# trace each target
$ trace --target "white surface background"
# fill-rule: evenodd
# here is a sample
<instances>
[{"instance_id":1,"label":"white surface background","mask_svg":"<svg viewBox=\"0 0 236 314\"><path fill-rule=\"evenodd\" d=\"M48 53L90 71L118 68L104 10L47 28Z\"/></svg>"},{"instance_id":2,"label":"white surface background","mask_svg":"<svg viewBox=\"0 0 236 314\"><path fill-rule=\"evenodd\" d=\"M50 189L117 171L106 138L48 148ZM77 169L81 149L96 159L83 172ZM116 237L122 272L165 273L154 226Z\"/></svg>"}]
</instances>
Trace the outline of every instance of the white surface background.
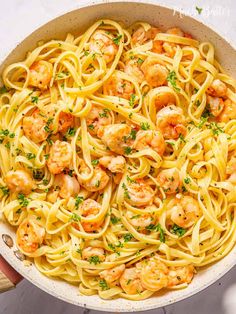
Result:
<instances>
[{"instance_id":1,"label":"white surface background","mask_svg":"<svg viewBox=\"0 0 236 314\"><path fill-rule=\"evenodd\" d=\"M43 24L66 11L74 10L81 4L88 1L80 0L0 0L0 61L6 56L14 46L39 26ZM148 311L151 314L225 314L236 314L236 267L220 280L210 287L202 292L186 300L170 306L157 310ZM38 289L30 283L25 280L19 284L15 290L0 295L0 314L72 314L76 313L81 314L99 314L99 312L86 310L66 303L55 298ZM236 46L236 0L199 0L195 1L187 0L173 0L157 1L156 3L166 4L183 12L185 11L189 12L207 24L211 26L223 36L227 36ZM201 15L197 15L196 6L203 8Z\"/></svg>"}]
</instances>

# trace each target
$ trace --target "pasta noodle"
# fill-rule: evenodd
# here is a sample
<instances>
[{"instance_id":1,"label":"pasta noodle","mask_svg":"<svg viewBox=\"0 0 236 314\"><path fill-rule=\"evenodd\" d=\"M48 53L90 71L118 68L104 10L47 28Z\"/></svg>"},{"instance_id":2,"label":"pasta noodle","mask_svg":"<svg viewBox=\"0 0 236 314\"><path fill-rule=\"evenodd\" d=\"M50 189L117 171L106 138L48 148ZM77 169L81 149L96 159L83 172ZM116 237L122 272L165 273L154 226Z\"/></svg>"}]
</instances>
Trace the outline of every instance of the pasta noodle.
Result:
<instances>
[{"instance_id":1,"label":"pasta noodle","mask_svg":"<svg viewBox=\"0 0 236 314\"><path fill-rule=\"evenodd\" d=\"M4 71L0 99L0 156L1 172L0 183L1 209L8 223L15 227L18 247L28 258L33 260L38 270L47 276L64 280L77 285L81 294L90 295L96 294L105 299L121 297L133 300L141 300L149 297L161 289L179 289L187 287L198 270L223 258L234 247L236 236L236 155L236 81L225 73L215 58L214 46L207 42L200 43L190 35L177 28L170 29L165 32L146 23L139 22L126 29L123 25L111 20L100 20L95 23L83 34L78 37L68 34L65 40L52 40L46 43L42 42L21 61L7 67Z\"/></svg>"}]
</instances>

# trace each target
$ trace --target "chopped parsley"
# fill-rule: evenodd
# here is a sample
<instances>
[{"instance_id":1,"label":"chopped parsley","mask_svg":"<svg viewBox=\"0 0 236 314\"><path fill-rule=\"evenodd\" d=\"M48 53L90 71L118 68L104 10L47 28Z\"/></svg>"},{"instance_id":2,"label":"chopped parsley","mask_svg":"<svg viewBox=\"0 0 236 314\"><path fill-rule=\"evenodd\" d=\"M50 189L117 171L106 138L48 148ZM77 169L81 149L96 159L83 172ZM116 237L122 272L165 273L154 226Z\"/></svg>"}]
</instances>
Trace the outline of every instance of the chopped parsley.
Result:
<instances>
[{"instance_id":1,"label":"chopped parsley","mask_svg":"<svg viewBox=\"0 0 236 314\"><path fill-rule=\"evenodd\" d=\"M121 44L120 43L120 41L122 37L122 35L118 35L117 37L113 39L113 42L117 45Z\"/></svg>"},{"instance_id":2,"label":"chopped parsley","mask_svg":"<svg viewBox=\"0 0 236 314\"><path fill-rule=\"evenodd\" d=\"M220 133L224 133L224 130L215 122L211 122L209 126L209 127L212 131L213 135L219 135Z\"/></svg>"},{"instance_id":3,"label":"chopped parsley","mask_svg":"<svg viewBox=\"0 0 236 314\"><path fill-rule=\"evenodd\" d=\"M101 118L104 117L108 118L108 115L107 114L110 110L108 108L104 108L102 113L99 113L99 115Z\"/></svg>"},{"instance_id":4,"label":"chopped parsley","mask_svg":"<svg viewBox=\"0 0 236 314\"><path fill-rule=\"evenodd\" d=\"M35 104L38 104L38 96L32 96L31 98L31 102Z\"/></svg>"},{"instance_id":5,"label":"chopped parsley","mask_svg":"<svg viewBox=\"0 0 236 314\"><path fill-rule=\"evenodd\" d=\"M5 129L1 129L0 132L0 143L3 143L4 139L8 136L9 138L13 138L15 137L15 133L9 133L11 132L7 129L3 130ZM10 148L10 143L9 146Z\"/></svg>"},{"instance_id":6,"label":"chopped parsley","mask_svg":"<svg viewBox=\"0 0 236 314\"><path fill-rule=\"evenodd\" d=\"M124 141L126 144L127 140L131 139L134 140L136 139L137 130L134 129L133 128L128 136L124 136Z\"/></svg>"},{"instance_id":7,"label":"chopped parsley","mask_svg":"<svg viewBox=\"0 0 236 314\"><path fill-rule=\"evenodd\" d=\"M84 50L84 56L88 56L90 53L88 50Z\"/></svg>"},{"instance_id":8,"label":"chopped parsley","mask_svg":"<svg viewBox=\"0 0 236 314\"><path fill-rule=\"evenodd\" d=\"M0 136L8 136L10 132L9 131L8 129L2 130L4 129L0 130Z\"/></svg>"},{"instance_id":9,"label":"chopped parsley","mask_svg":"<svg viewBox=\"0 0 236 314\"><path fill-rule=\"evenodd\" d=\"M75 206L77 209L82 202L83 202L84 198L81 196L76 196L75 199Z\"/></svg>"},{"instance_id":10,"label":"chopped parsley","mask_svg":"<svg viewBox=\"0 0 236 314\"><path fill-rule=\"evenodd\" d=\"M90 130L94 130L94 126L95 125L91 124L89 125L88 126L88 127Z\"/></svg>"},{"instance_id":11,"label":"chopped parsley","mask_svg":"<svg viewBox=\"0 0 236 314\"><path fill-rule=\"evenodd\" d=\"M182 186L182 191L183 193L187 191L188 190L184 187L186 186Z\"/></svg>"},{"instance_id":12,"label":"chopped parsley","mask_svg":"<svg viewBox=\"0 0 236 314\"><path fill-rule=\"evenodd\" d=\"M91 161L91 164L94 166L98 165L99 161L98 159L95 159Z\"/></svg>"},{"instance_id":13,"label":"chopped parsley","mask_svg":"<svg viewBox=\"0 0 236 314\"><path fill-rule=\"evenodd\" d=\"M101 261L99 258L99 256L95 255L94 256L90 256L88 260L90 264L95 264L96 265L102 262Z\"/></svg>"},{"instance_id":14,"label":"chopped parsley","mask_svg":"<svg viewBox=\"0 0 236 314\"><path fill-rule=\"evenodd\" d=\"M112 224L114 225L118 223L119 221L120 223L120 218L119 218L115 216L111 216L111 218L110 219Z\"/></svg>"},{"instance_id":15,"label":"chopped parsley","mask_svg":"<svg viewBox=\"0 0 236 314\"><path fill-rule=\"evenodd\" d=\"M122 187L124 191L124 197L130 199L130 196L128 192L127 186L126 186L124 182L122 185Z\"/></svg>"},{"instance_id":16,"label":"chopped parsley","mask_svg":"<svg viewBox=\"0 0 236 314\"><path fill-rule=\"evenodd\" d=\"M46 124L44 128L45 131L49 133L51 131L50 128L50 124L53 122L53 118L49 118L46 123Z\"/></svg>"},{"instance_id":17,"label":"chopped parsley","mask_svg":"<svg viewBox=\"0 0 236 314\"><path fill-rule=\"evenodd\" d=\"M36 155L32 153L27 153L26 156L28 160L35 159Z\"/></svg>"},{"instance_id":18,"label":"chopped parsley","mask_svg":"<svg viewBox=\"0 0 236 314\"><path fill-rule=\"evenodd\" d=\"M49 182L49 180L45 179L43 179L43 185L47 185Z\"/></svg>"},{"instance_id":19,"label":"chopped parsley","mask_svg":"<svg viewBox=\"0 0 236 314\"><path fill-rule=\"evenodd\" d=\"M180 92L180 87L179 89L176 85L176 81L177 79L175 71L170 71L167 77L167 80L172 86L176 92Z\"/></svg>"},{"instance_id":20,"label":"chopped parsley","mask_svg":"<svg viewBox=\"0 0 236 314\"><path fill-rule=\"evenodd\" d=\"M74 128L69 128L67 131L67 136L71 136L70 137L75 135L76 131L76 129Z\"/></svg>"},{"instance_id":21,"label":"chopped parsley","mask_svg":"<svg viewBox=\"0 0 236 314\"><path fill-rule=\"evenodd\" d=\"M143 59L139 58L138 58L137 62L139 65L143 63L145 61Z\"/></svg>"},{"instance_id":22,"label":"chopped parsley","mask_svg":"<svg viewBox=\"0 0 236 314\"><path fill-rule=\"evenodd\" d=\"M182 142L186 143L186 140L185 140L183 135L180 133L179 138L181 141Z\"/></svg>"},{"instance_id":23,"label":"chopped parsley","mask_svg":"<svg viewBox=\"0 0 236 314\"><path fill-rule=\"evenodd\" d=\"M69 221L79 222L81 219L81 218L78 214L74 213L73 213L70 218Z\"/></svg>"},{"instance_id":24,"label":"chopped parsley","mask_svg":"<svg viewBox=\"0 0 236 314\"><path fill-rule=\"evenodd\" d=\"M187 177L184 179L184 181L187 185L188 184L191 182L191 179Z\"/></svg>"},{"instance_id":25,"label":"chopped parsley","mask_svg":"<svg viewBox=\"0 0 236 314\"><path fill-rule=\"evenodd\" d=\"M29 200L27 199L23 193L19 193L17 197L18 200L20 205L23 207L25 207L29 204Z\"/></svg>"},{"instance_id":26,"label":"chopped parsley","mask_svg":"<svg viewBox=\"0 0 236 314\"><path fill-rule=\"evenodd\" d=\"M207 122L208 118L205 118L201 116L199 124L196 126L201 129L206 122Z\"/></svg>"},{"instance_id":27,"label":"chopped parsley","mask_svg":"<svg viewBox=\"0 0 236 314\"><path fill-rule=\"evenodd\" d=\"M4 86L0 87L0 95L1 95L8 92L8 89L3 85Z\"/></svg>"},{"instance_id":28,"label":"chopped parsley","mask_svg":"<svg viewBox=\"0 0 236 314\"><path fill-rule=\"evenodd\" d=\"M45 154L44 156L46 161L47 160L49 159L49 154Z\"/></svg>"},{"instance_id":29,"label":"chopped parsley","mask_svg":"<svg viewBox=\"0 0 236 314\"><path fill-rule=\"evenodd\" d=\"M128 242L134 238L132 234L130 233L128 233L123 236L124 240L124 242Z\"/></svg>"},{"instance_id":30,"label":"chopped parsley","mask_svg":"<svg viewBox=\"0 0 236 314\"><path fill-rule=\"evenodd\" d=\"M149 130L150 128L150 126L148 122L142 122L140 125L141 129L144 130Z\"/></svg>"},{"instance_id":31,"label":"chopped parsley","mask_svg":"<svg viewBox=\"0 0 236 314\"><path fill-rule=\"evenodd\" d=\"M128 146L124 148L124 153L127 155L131 154L132 150L132 148Z\"/></svg>"},{"instance_id":32,"label":"chopped parsley","mask_svg":"<svg viewBox=\"0 0 236 314\"><path fill-rule=\"evenodd\" d=\"M108 290L109 288L109 287L105 279L103 279L99 281L99 286L104 292L104 290Z\"/></svg>"},{"instance_id":33,"label":"chopped parsley","mask_svg":"<svg viewBox=\"0 0 236 314\"><path fill-rule=\"evenodd\" d=\"M135 94L131 94L129 102L129 104L133 109L134 106L136 97Z\"/></svg>"},{"instance_id":34,"label":"chopped parsley","mask_svg":"<svg viewBox=\"0 0 236 314\"><path fill-rule=\"evenodd\" d=\"M187 230L175 224L174 224L171 229L171 231L170 229L171 233L175 234L179 237L181 237L185 234Z\"/></svg>"},{"instance_id":35,"label":"chopped parsley","mask_svg":"<svg viewBox=\"0 0 236 314\"><path fill-rule=\"evenodd\" d=\"M137 139L136 138L137 130L133 129L132 129L130 134L129 137L133 140Z\"/></svg>"},{"instance_id":36,"label":"chopped parsley","mask_svg":"<svg viewBox=\"0 0 236 314\"><path fill-rule=\"evenodd\" d=\"M127 175L126 177L128 182L133 183L135 183L135 180L134 180Z\"/></svg>"},{"instance_id":37,"label":"chopped parsley","mask_svg":"<svg viewBox=\"0 0 236 314\"><path fill-rule=\"evenodd\" d=\"M0 186L0 188L4 196L7 195L9 195L9 189L5 186Z\"/></svg>"},{"instance_id":38,"label":"chopped parsley","mask_svg":"<svg viewBox=\"0 0 236 314\"><path fill-rule=\"evenodd\" d=\"M160 241L164 243L165 241L165 235L164 231L159 223L157 225L151 224L145 228L146 230L151 231L156 231L160 232Z\"/></svg>"}]
</instances>

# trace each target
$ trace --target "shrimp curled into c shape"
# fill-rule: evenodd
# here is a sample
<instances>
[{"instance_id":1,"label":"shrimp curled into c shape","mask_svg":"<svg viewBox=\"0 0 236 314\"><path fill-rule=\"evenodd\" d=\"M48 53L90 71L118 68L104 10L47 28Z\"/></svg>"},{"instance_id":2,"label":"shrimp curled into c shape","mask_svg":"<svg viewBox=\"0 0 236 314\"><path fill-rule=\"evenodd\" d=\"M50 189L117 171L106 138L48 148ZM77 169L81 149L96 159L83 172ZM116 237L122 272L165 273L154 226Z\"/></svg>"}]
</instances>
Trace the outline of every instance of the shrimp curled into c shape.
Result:
<instances>
[{"instance_id":1,"label":"shrimp curled into c shape","mask_svg":"<svg viewBox=\"0 0 236 314\"><path fill-rule=\"evenodd\" d=\"M32 253L36 251L42 243L45 235L45 229L38 224L36 223L35 219L26 218L21 224L20 224L17 230L16 234L17 244L22 251L26 253Z\"/></svg>"},{"instance_id":2,"label":"shrimp curled into c shape","mask_svg":"<svg viewBox=\"0 0 236 314\"><path fill-rule=\"evenodd\" d=\"M183 228L188 228L192 226L198 219L200 214L200 210L199 205L197 200L190 196L181 196L181 198L180 199L176 198L171 201L168 205L168 206L172 207L170 211L170 219L177 225Z\"/></svg>"},{"instance_id":3,"label":"shrimp curled into c shape","mask_svg":"<svg viewBox=\"0 0 236 314\"><path fill-rule=\"evenodd\" d=\"M186 120L182 109L173 105L171 105L161 109L157 114L156 119L156 123L157 127L162 133L165 139L176 139L178 138L180 134L185 136L186 132L186 126L185 128Z\"/></svg>"}]
</instances>

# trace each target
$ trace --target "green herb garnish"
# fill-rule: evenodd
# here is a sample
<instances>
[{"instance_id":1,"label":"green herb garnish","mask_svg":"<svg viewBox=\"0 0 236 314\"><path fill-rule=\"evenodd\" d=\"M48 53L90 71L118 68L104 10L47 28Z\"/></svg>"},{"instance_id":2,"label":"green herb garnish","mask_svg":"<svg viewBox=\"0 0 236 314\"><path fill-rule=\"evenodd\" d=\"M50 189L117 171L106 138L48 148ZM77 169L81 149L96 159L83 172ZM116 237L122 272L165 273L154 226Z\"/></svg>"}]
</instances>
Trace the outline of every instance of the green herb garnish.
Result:
<instances>
[{"instance_id":1,"label":"green herb garnish","mask_svg":"<svg viewBox=\"0 0 236 314\"><path fill-rule=\"evenodd\" d=\"M117 45L121 44L120 43L120 41L122 37L122 35L118 35L117 37L113 39L113 42Z\"/></svg>"},{"instance_id":2,"label":"green herb garnish","mask_svg":"<svg viewBox=\"0 0 236 314\"><path fill-rule=\"evenodd\" d=\"M23 207L25 207L29 204L29 200L27 199L23 193L19 193L17 197L18 200L20 205Z\"/></svg>"},{"instance_id":3,"label":"green herb garnish","mask_svg":"<svg viewBox=\"0 0 236 314\"><path fill-rule=\"evenodd\" d=\"M144 122L140 123L140 126L142 130L149 130L150 128L150 126L148 122Z\"/></svg>"},{"instance_id":4,"label":"green herb garnish","mask_svg":"<svg viewBox=\"0 0 236 314\"><path fill-rule=\"evenodd\" d=\"M171 231L170 229L171 233L175 234L179 237L181 237L185 234L187 230L175 224L174 224L171 229Z\"/></svg>"},{"instance_id":5,"label":"green herb garnish","mask_svg":"<svg viewBox=\"0 0 236 314\"><path fill-rule=\"evenodd\" d=\"M177 79L175 71L170 71L167 77L167 80L172 86L176 92L180 92L180 87L179 89L176 85L176 81Z\"/></svg>"},{"instance_id":6,"label":"green herb garnish","mask_svg":"<svg viewBox=\"0 0 236 314\"><path fill-rule=\"evenodd\" d=\"M165 235L164 231L159 223L157 225L151 224L145 228L146 230L151 231L156 231L160 233L160 241L164 243L165 241Z\"/></svg>"}]
</instances>

